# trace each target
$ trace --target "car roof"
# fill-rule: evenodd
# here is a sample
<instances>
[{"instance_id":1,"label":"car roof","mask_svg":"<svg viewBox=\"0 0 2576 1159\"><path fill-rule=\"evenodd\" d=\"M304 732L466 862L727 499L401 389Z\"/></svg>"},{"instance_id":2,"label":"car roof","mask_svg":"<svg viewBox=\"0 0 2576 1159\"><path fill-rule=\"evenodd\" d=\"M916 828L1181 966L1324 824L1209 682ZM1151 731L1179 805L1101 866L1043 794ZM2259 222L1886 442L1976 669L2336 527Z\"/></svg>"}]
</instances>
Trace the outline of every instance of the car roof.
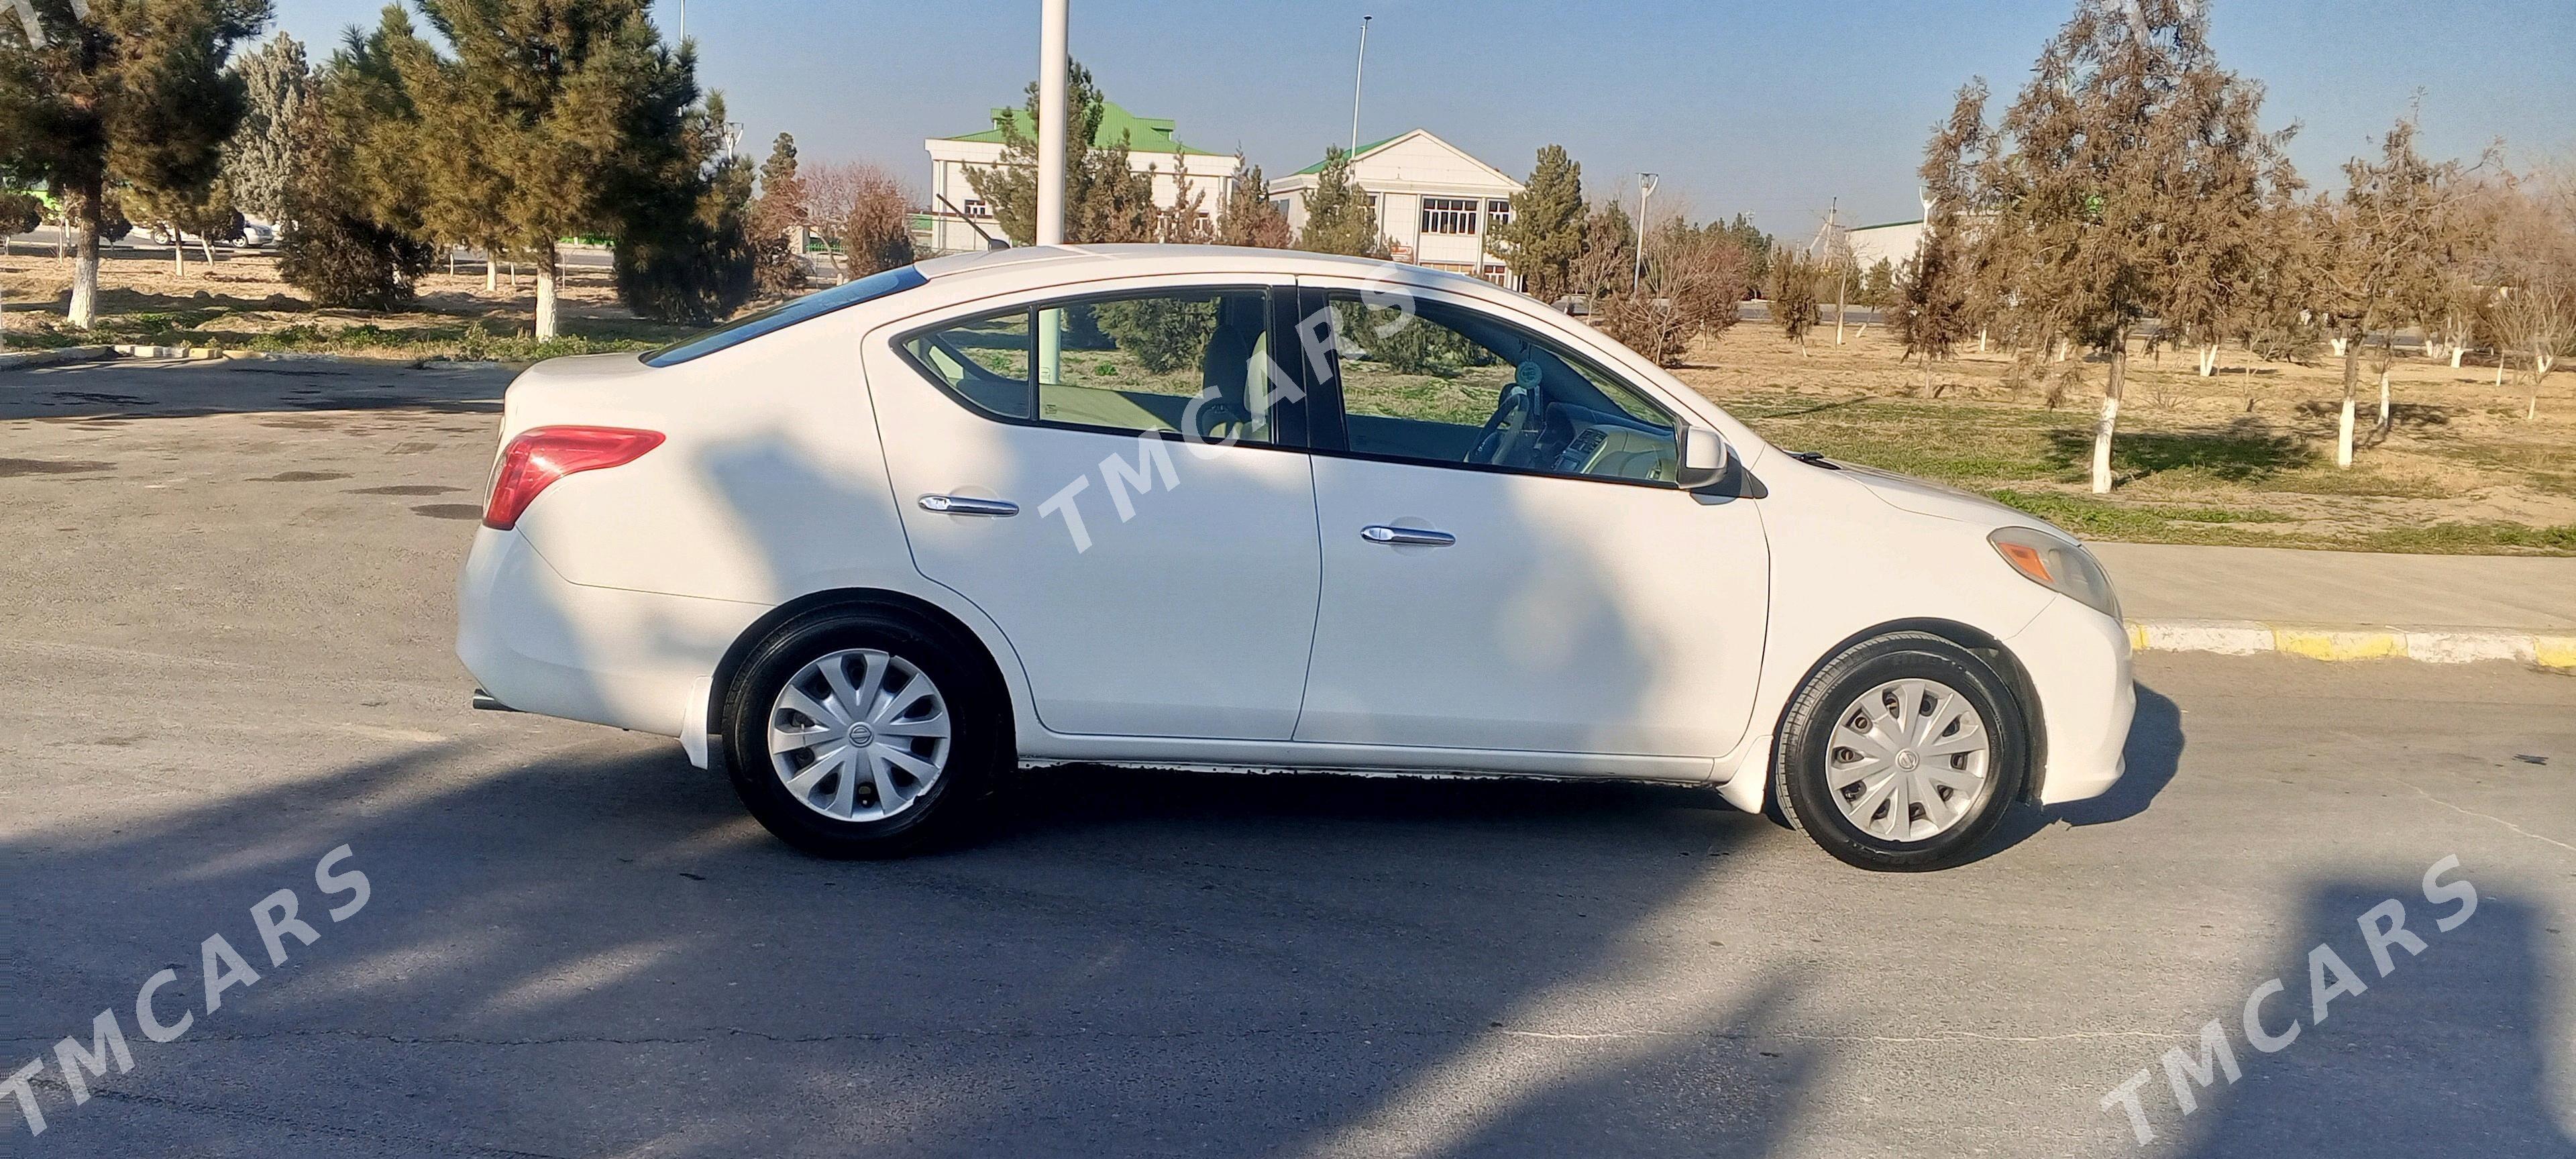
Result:
<instances>
[{"instance_id":1,"label":"car roof","mask_svg":"<svg viewBox=\"0 0 2576 1159\"><path fill-rule=\"evenodd\" d=\"M1032 266L1047 265L1046 275L1068 282L1116 275L1265 272L1286 275L1337 276L1494 293L1500 289L1491 283L1467 275L1388 260L1273 248L1147 243L1015 247L950 255L922 261L915 268L928 279L939 280L1036 273Z\"/></svg>"}]
</instances>

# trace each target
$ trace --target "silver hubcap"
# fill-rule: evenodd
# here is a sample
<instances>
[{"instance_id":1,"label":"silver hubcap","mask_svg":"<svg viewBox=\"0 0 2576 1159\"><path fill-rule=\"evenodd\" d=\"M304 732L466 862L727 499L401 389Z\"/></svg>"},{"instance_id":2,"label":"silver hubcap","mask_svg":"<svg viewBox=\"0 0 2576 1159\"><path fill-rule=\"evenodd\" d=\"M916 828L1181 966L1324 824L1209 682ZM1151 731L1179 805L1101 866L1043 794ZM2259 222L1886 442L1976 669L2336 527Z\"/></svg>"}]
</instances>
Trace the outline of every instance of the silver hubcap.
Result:
<instances>
[{"instance_id":1,"label":"silver hubcap","mask_svg":"<svg viewBox=\"0 0 2576 1159\"><path fill-rule=\"evenodd\" d=\"M794 798L822 815L841 821L874 821L900 813L931 788L943 771L951 744L951 719L940 691L920 669L902 658L872 648L832 652L805 665L781 688L768 717L768 745L775 773Z\"/></svg>"},{"instance_id":2,"label":"silver hubcap","mask_svg":"<svg viewBox=\"0 0 2576 1159\"><path fill-rule=\"evenodd\" d=\"M1963 694L1937 681L1915 679L1886 682L1854 699L1842 711L1831 731L1826 762L1826 781L1845 817L1869 836L1892 841L1920 841L1934 837L1961 822L1979 799L1989 771L1990 739L1981 716Z\"/></svg>"}]
</instances>

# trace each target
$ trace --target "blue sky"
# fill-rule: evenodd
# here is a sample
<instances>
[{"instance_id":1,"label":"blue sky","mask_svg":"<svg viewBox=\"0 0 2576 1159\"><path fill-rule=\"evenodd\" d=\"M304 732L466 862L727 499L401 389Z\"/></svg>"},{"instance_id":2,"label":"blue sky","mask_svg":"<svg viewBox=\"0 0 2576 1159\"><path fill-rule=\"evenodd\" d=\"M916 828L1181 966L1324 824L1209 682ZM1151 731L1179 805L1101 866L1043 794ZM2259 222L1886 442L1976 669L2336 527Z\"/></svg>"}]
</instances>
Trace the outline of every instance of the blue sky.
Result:
<instances>
[{"instance_id":1,"label":"blue sky","mask_svg":"<svg viewBox=\"0 0 2576 1159\"><path fill-rule=\"evenodd\" d=\"M1937 0L1909 4L1543 3L1520 0L1072 0L1071 44L1114 100L1143 115L1177 118L1181 139L1204 150L1242 151L1275 176L1307 164L1350 135L1353 54L1360 14L1373 13L1362 140L1424 126L1512 174L1524 175L1538 146L1562 142L1585 167L1586 192L1631 191L1636 170L1657 170L1701 217L1747 211L1775 234L1810 233L1837 196L1849 222L1917 217L1912 174L1925 138L1959 84L1981 73L2006 101L2073 0ZM2340 160L2366 148L2420 90L2427 150L2470 157L2500 135L2516 165L2576 157L2576 3L2554 0L2455 3L2384 0L2214 0L2213 36L2225 65L2268 84L2267 123L2303 123L2293 156L2312 182L2332 184ZM784 129L808 156L876 159L918 185L928 178L921 138L983 129L989 106L1015 102L1035 67L1038 1L698 0L688 5L686 32L700 43L702 82L723 92L755 151ZM308 41L332 44L345 24L373 22L382 0L276 0L279 26ZM675 0L656 0L666 34L679 16Z\"/></svg>"}]
</instances>

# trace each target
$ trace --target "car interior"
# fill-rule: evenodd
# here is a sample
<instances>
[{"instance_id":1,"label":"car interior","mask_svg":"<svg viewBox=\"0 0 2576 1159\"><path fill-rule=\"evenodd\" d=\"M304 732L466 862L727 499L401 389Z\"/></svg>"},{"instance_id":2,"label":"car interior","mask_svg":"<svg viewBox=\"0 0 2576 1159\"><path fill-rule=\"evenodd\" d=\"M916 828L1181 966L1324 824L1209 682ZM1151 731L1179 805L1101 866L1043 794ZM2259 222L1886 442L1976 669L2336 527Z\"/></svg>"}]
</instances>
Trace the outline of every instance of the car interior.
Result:
<instances>
[{"instance_id":1,"label":"car interior","mask_svg":"<svg viewBox=\"0 0 2576 1159\"><path fill-rule=\"evenodd\" d=\"M1359 454L1417 461L1484 465L1537 473L1672 483L1678 454L1672 418L1636 393L1521 329L1471 310L1426 301L1401 309L1373 306L1352 295L1334 296L1327 374L1340 384L1348 449ZM998 416L1122 430L1188 432L1212 441L1274 442L1278 434L1268 396L1269 309L1261 292L1210 292L1016 310L917 334L903 344L911 358L966 402ZM1052 327L1060 336L1054 379L1039 382L1036 338Z\"/></svg>"}]
</instances>

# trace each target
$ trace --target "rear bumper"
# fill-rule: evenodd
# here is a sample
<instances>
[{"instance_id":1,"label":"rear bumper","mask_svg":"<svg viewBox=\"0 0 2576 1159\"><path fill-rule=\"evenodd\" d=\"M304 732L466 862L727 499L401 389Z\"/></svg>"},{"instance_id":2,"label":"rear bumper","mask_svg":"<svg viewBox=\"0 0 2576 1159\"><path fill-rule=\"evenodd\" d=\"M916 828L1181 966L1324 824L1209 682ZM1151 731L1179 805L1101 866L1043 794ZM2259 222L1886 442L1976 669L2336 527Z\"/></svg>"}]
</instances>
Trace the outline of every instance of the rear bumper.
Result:
<instances>
[{"instance_id":1,"label":"rear bumper","mask_svg":"<svg viewBox=\"0 0 2576 1159\"><path fill-rule=\"evenodd\" d=\"M2124 750L2136 704L2128 636L2119 622L2061 596L2005 645L2028 674L2039 701L2047 746L2038 801L2053 804L2095 797L2109 790L2124 772Z\"/></svg>"},{"instance_id":2,"label":"rear bumper","mask_svg":"<svg viewBox=\"0 0 2576 1159\"><path fill-rule=\"evenodd\" d=\"M478 533L459 582L457 656L490 697L516 710L674 737L705 729L704 689L726 650L767 608L762 605L577 585L565 580L519 533L482 528Z\"/></svg>"}]
</instances>

